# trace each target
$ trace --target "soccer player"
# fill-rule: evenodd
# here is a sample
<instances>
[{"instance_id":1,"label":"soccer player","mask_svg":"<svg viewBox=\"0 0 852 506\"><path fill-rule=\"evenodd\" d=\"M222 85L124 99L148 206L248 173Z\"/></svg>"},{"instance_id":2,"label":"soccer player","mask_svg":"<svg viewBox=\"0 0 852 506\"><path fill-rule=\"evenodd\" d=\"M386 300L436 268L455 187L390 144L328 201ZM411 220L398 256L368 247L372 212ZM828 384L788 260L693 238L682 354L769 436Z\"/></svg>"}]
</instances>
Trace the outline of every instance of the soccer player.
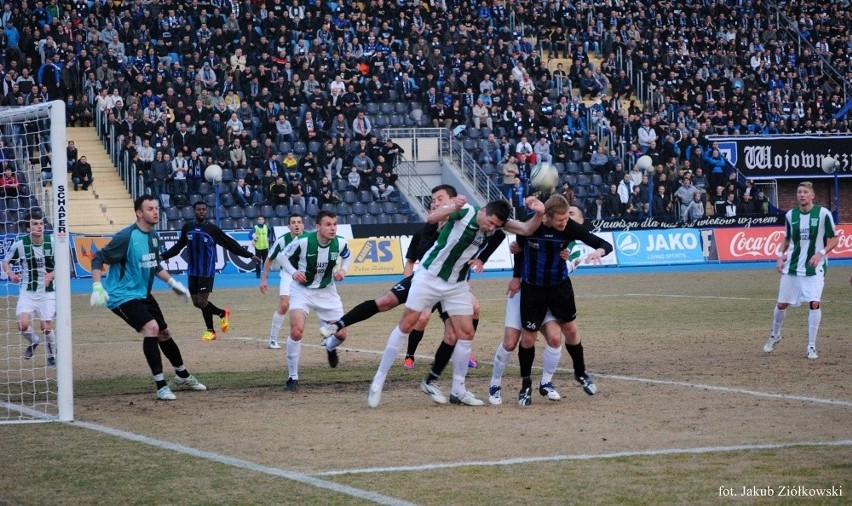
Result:
<instances>
[{"instance_id":1,"label":"soccer player","mask_svg":"<svg viewBox=\"0 0 852 506\"><path fill-rule=\"evenodd\" d=\"M158 400L175 400L175 396L165 379L160 351L165 355L175 369L175 386L200 391L207 390L185 367L178 345L173 340L160 308L151 291L155 276L166 282L176 294L189 300L190 294L184 286L169 275L158 263L159 242L156 227L159 222L159 201L151 195L142 195L134 201L136 223L120 230L107 245L96 253L92 261L92 294L90 300L92 306L106 306L143 336L143 351L155 381ZM112 265L103 284L101 270L104 264Z\"/></svg>"},{"instance_id":2,"label":"soccer player","mask_svg":"<svg viewBox=\"0 0 852 506\"><path fill-rule=\"evenodd\" d=\"M220 325L223 334L229 331L230 308L218 308L208 300L213 288L216 269L216 244L220 245L229 251L241 257L250 258L256 263L260 262L259 258L243 247L235 240L226 234L216 225L207 221L208 206L202 201L194 203L195 222L184 224L178 242L160 256L162 262L179 254L187 246L188 282L189 290L194 306L201 309L206 329L201 339L205 341L211 341L218 338L213 325L213 314L221 318Z\"/></svg>"},{"instance_id":3,"label":"soccer player","mask_svg":"<svg viewBox=\"0 0 852 506\"><path fill-rule=\"evenodd\" d=\"M480 249L485 245L487 238L500 228L523 235L531 233L539 226L544 209L543 205L537 198L529 198L527 205L537 214L525 224L509 218L511 206L503 200L493 201L481 208L468 205L465 196L456 196L447 204L441 206L430 212L427 218L428 223L448 222L442 228L436 243L425 253L419 269L415 273L404 312L397 327L391 332L378 369L371 384L368 395L368 406L375 408L380 404L383 385L390 367L421 313L440 302L449 316L457 341L452 353L453 381L450 402L456 404L481 405L482 401L466 390L464 384L474 331L472 319L473 311L472 298L467 280L467 272Z\"/></svg>"},{"instance_id":4,"label":"soccer player","mask_svg":"<svg viewBox=\"0 0 852 506\"><path fill-rule=\"evenodd\" d=\"M14 243L9 249L3 263L3 268L12 283L21 283L20 292L16 308L19 329L23 338L29 343L22 357L28 360L32 358L35 350L39 343L39 337L32 328L32 317L34 312L38 313L46 344L48 366L55 367L55 338L52 328L52 324L56 310L56 300L53 281L55 262L51 236L45 234L43 216L39 210L33 210L26 219L28 234ZM12 269L11 262L21 262L20 274L15 273Z\"/></svg>"},{"instance_id":5,"label":"soccer player","mask_svg":"<svg viewBox=\"0 0 852 506\"><path fill-rule=\"evenodd\" d=\"M282 253L288 261L282 262L282 269L296 282L291 285L290 318L290 333L288 337L286 350L288 369L288 379L284 387L288 391L298 390L298 368L301 351L301 342L307 317L311 310L316 311L317 317L325 324L339 320L343 314L342 300L337 292L335 282L343 281L350 266L351 256L346 239L337 235L337 215L329 211L320 211L315 218L316 231L304 234L289 244ZM337 366L339 360L336 348L346 339L347 329L341 329L327 339L325 343L329 365L333 368Z\"/></svg>"},{"instance_id":6,"label":"soccer player","mask_svg":"<svg viewBox=\"0 0 852 506\"><path fill-rule=\"evenodd\" d=\"M807 359L817 359L816 340L821 319L821 297L824 286L827 253L837 246L840 238L836 236L832 214L829 210L814 203L815 196L812 183L806 181L798 185L796 195L799 206L785 213L785 238L776 263L776 268L781 275L778 299L773 314L771 333L763 349L767 353L772 352L777 343L782 339L781 328L786 315L786 309L791 305L796 307L803 301L809 301Z\"/></svg>"},{"instance_id":7,"label":"soccer player","mask_svg":"<svg viewBox=\"0 0 852 506\"><path fill-rule=\"evenodd\" d=\"M544 352L542 377L538 392L553 402L562 398L551 381L561 357L561 339L564 334L566 347L573 360L575 377L587 394L594 395L597 391L596 385L585 369L584 355L576 322L576 306L569 274L580 264L579 252L576 248L576 241L580 241L596 249L585 258L590 261L597 260L612 251L612 246L582 227L582 215L578 208L569 206L567 200L560 195L552 195L545 204L546 213L538 230L529 237L519 237L512 280L509 284L505 324L504 341L497 347L489 392L489 403L502 405L501 378L512 352L520 339L519 358L522 387L519 393L519 406L531 405L531 372L535 354L535 341L538 330L545 336L546 347Z\"/></svg>"},{"instance_id":8,"label":"soccer player","mask_svg":"<svg viewBox=\"0 0 852 506\"><path fill-rule=\"evenodd\" d=\"M265 295L269 287L267 281L272 262L278 260L280 267L287 261L283 256L279 261L278 257L289 244L302 235L304 228L304 218L298 214L294 214L289 217L289 231L278 238L273 245L271 255L265 260L260 283L260 292ZM280 274L279 305L273 314L268 344L268 349L280 349L278 338L280 330L284 323L284 317L290 307L290 290L293 279L282 270Z\"/></svg>"},{"instance_id":9,"label":"soccer player","mask_svg":"<svg viewBox=\"0 0 852 506\"><path fill-rule=\"evenodd\" d=\"M406 302L411 285L415 264L434 243L438 236L439 228L443 223L428 223L413 236L406 253L404 272L405 277L397 283L387 292L379 298L362 302L345 314L341 319L326 326L320 328L321 335L327 338L339 330L346 327L370 318L381 312L385 312ZM424 334L425 328L429 321L432 309L423 312L409 335L408 342L408 349L403 364L406 369L414 369L414 356L417 347ZM452 198L457 196L457 190L451 185L444 184L434 187L431 192L432 196L430 208L434 209L450 202ZM483 264L499 244L499 242L488 250L486 256L480 255ZM478 303L474 303L476 309L475 320L478 320ZM469 367L473 360L472 354L469 360ZM499 237L500 242L504 234Z\"/></svg>"}]
</instances>

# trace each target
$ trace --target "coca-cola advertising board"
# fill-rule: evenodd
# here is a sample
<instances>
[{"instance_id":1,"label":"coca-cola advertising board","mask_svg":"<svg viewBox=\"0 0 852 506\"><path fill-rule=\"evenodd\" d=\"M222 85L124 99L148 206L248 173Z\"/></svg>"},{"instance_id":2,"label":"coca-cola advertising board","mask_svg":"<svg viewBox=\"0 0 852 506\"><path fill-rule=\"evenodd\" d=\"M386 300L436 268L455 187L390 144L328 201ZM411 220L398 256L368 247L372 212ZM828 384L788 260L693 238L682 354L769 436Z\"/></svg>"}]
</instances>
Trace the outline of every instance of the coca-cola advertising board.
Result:
<instances>
[{"instance_id":1,"label":"coca-cola advertising board","mask_svg":"<svg viewBox=\"0 0 852 506\"><path fill-rule=\"evenodd\" d=\"M783 243L785 234L783 227L760 227L754 228L732 229L728 228L720 229L714 229L714 235L718 252L719 261L748 261L771 260L777 258L778 249ZM842 224L835 227L839 240L837 247L828 254L829 258L852 258L852 224Z\"/></svg>"}]
</instances>

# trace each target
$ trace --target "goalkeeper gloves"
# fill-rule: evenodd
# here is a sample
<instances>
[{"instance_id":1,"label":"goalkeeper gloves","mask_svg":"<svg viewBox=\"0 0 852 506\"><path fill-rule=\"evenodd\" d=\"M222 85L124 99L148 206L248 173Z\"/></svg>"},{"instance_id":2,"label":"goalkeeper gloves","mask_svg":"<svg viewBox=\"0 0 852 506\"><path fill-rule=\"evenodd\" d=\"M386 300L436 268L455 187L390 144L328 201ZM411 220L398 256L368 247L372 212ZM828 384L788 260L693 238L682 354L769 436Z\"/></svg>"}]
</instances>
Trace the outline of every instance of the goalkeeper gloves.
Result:
<instances>
[{"instance_id":1,"label":"goalkeeper gloves","mask_svg":"<svg viewBox=\"0 0 852 506\"><path fill-rule=\"evenodd\" d=\"M173 278L168 279L168 284L176 294L185 298L185 302L189 302L191 298L189 293L186 287L181 283Z\"/></svg>"},{"instance_id":2,"label":"goalkeeper gloves","mask_svg":"<svg viewBox=\"0 0 852 506\"><path fill-rule=\"evenodd\" d=\"M103 287L101 282L93 283L92 289L92 293L90 299L90 305L100 307L105 306L109 299L109 295Z\"/></svg>"}]
</instances>

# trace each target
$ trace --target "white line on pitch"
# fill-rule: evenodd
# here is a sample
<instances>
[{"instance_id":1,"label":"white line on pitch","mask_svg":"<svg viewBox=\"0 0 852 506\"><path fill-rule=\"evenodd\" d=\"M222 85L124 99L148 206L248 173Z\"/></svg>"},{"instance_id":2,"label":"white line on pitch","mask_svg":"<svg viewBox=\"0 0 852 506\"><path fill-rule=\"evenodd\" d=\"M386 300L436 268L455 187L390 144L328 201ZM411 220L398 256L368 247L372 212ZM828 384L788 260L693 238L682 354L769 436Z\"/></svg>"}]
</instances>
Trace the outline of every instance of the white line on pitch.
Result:
<instances>
[{"instance_id":1,"label":"white line on pitch","mask_svg":"<svg viewBox=\"0 0 852 506\"><path fill-rule=\"evenodd\" d=\"M664 380L597 372L593 372L595 377L625 381L682 387L730 393L775 399L793 400L811 403L848 407L852 407L852 401L787 394L713 385L670 380ZM381 355L384 351L345 347L340 346L338 350L366 354ZM225 340L264 341L267 339L243 336L230 336L220 339ZM303 342L302 346L324 348L318 344ZM434 356L421 355L417 354L416 359L427 360ZM480 365L493 365L491 361L479 360ZM556 371L565 372L572 372L572 369L560 368ZM119 344L116 342L108 343L82 343L85 344ZM517 367L517 364L510 364L511 367Z\"/></svg>"},{"instance_id":2,"label":"white line on pitch","mask_svg":"<svg viewBox=\"0 0 852 506\"><path fill-rule=\"evenodd\" d=\"M488 461L476 461L426 464L410 466L386 467L334 470L316 473L312 476L332 476L358 474L370 474L396 472L429 471L452 468L471 467L489 467L532 463L605 459L632 457L690 455L723 452L770 450L803 447L833 447L852 446L852 440L831 441L778 443L710 447L657 449L593 454L559 455L536 457L527 457Z\"/></svg>"},{"instance_id":3,"label":"white line on pitch","mask_svg":"<svg viewBox=\"0 0 852 506\"><path fill-rule=\"evenodd\" d=\"M217 453L198 449L94 423L78 421L68 423L73 426L78 426L128 440L167 450L172 451L238 468L283 478L320 488L329 490L353 497L370 501L380 504L405 506L413 503L380 494L314 477L310 475L263 465Z\"/></svg>"}]
</instances>

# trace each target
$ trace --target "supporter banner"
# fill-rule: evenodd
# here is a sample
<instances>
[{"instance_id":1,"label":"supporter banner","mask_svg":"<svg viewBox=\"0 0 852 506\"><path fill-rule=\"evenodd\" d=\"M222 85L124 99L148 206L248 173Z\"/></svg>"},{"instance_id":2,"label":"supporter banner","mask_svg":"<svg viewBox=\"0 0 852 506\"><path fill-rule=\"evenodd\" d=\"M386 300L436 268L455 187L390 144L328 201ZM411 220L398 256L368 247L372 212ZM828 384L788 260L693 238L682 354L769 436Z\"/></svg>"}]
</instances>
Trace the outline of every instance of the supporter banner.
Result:
<instances>
[{"instance_id":1,"label":"supporter banner","mask_svg":"<svg viewBox=\"0 0 852 506\"><path fill-rule=\"evenodd\" d=\"M347 275L402 275L404 265L404 255L399 238L393 238L350 239L348 244L351 252L351 264Z\"/></svg>"},{"instance_id":2,"label":"supporter banner","mask_svg":"<svg viewBox=\"0 0 852 506\"><path fill-rule=\"evenodd\" d=\"M614 243L618 265L628 266L703 263L705 260L702 247L700 231L693 229L679 229L677 230L666 230L648 231L640 230L614 233Z\"/></svg>"},{"instance_id":3,"label":"supporter banner","mask_svg":"<svg viewBox=\"0 0 852 506\"><path fill-rule=\"evenodd\" d=\"M742 261L773 260L777 258L778 249L784 242L784 229L776 226L771 228L733 229L720 229L714 231L719 260L724 261ZM852 258L852 224L841 224L836 227L836 232L839 238L838 246L828 254L829 258Z\"/></svg>"},{"instance_id":4,"label":"supporter banner","mask_svg":"<svg viewBox=\"0 0 852 506\"><path fill-rule=\"evenodd\" d=\"M840 163L837 173L841 177L852 177L852 136L846 135L822 136L796 135L794 136L709 136L710 141L718 141L720 150L727 159L732 164L747 178L795 178L834 177L823 172L821 165L824 157L835 157Z\"/></svg>"},{"instance_id":5,"label":"supporter banner","mask_svg":"<svg viewBox=\"0 0 852 506\"><path fill-rule=\"evenodd\" d=\"M580 264L583 267L612 266L618 265L618 261L613 234L612 232L598 232L593 234L613 245L614 249L611 253L598 260L587 262ZM593 249L583 243L579 243L579 247L581 251L581 258L583 258L593 251Z\"/></svg>"},{"instance_id":6,"label":"supporter banner","mask_svg":"<svg viewBox=\"0 0 852 506\"><path fill-rule=\"evenodd\" d=\"M763 215L759 216L721 217L708 217L688 223L665 222L650 218L638 221L619 219L613 219L591 220L593 230L598 231L604 231L608 230L617 231L656 229L701 228L730 227L741 227L783 225L784 221L783 215Z\"/></svg>"}]
</instances>

